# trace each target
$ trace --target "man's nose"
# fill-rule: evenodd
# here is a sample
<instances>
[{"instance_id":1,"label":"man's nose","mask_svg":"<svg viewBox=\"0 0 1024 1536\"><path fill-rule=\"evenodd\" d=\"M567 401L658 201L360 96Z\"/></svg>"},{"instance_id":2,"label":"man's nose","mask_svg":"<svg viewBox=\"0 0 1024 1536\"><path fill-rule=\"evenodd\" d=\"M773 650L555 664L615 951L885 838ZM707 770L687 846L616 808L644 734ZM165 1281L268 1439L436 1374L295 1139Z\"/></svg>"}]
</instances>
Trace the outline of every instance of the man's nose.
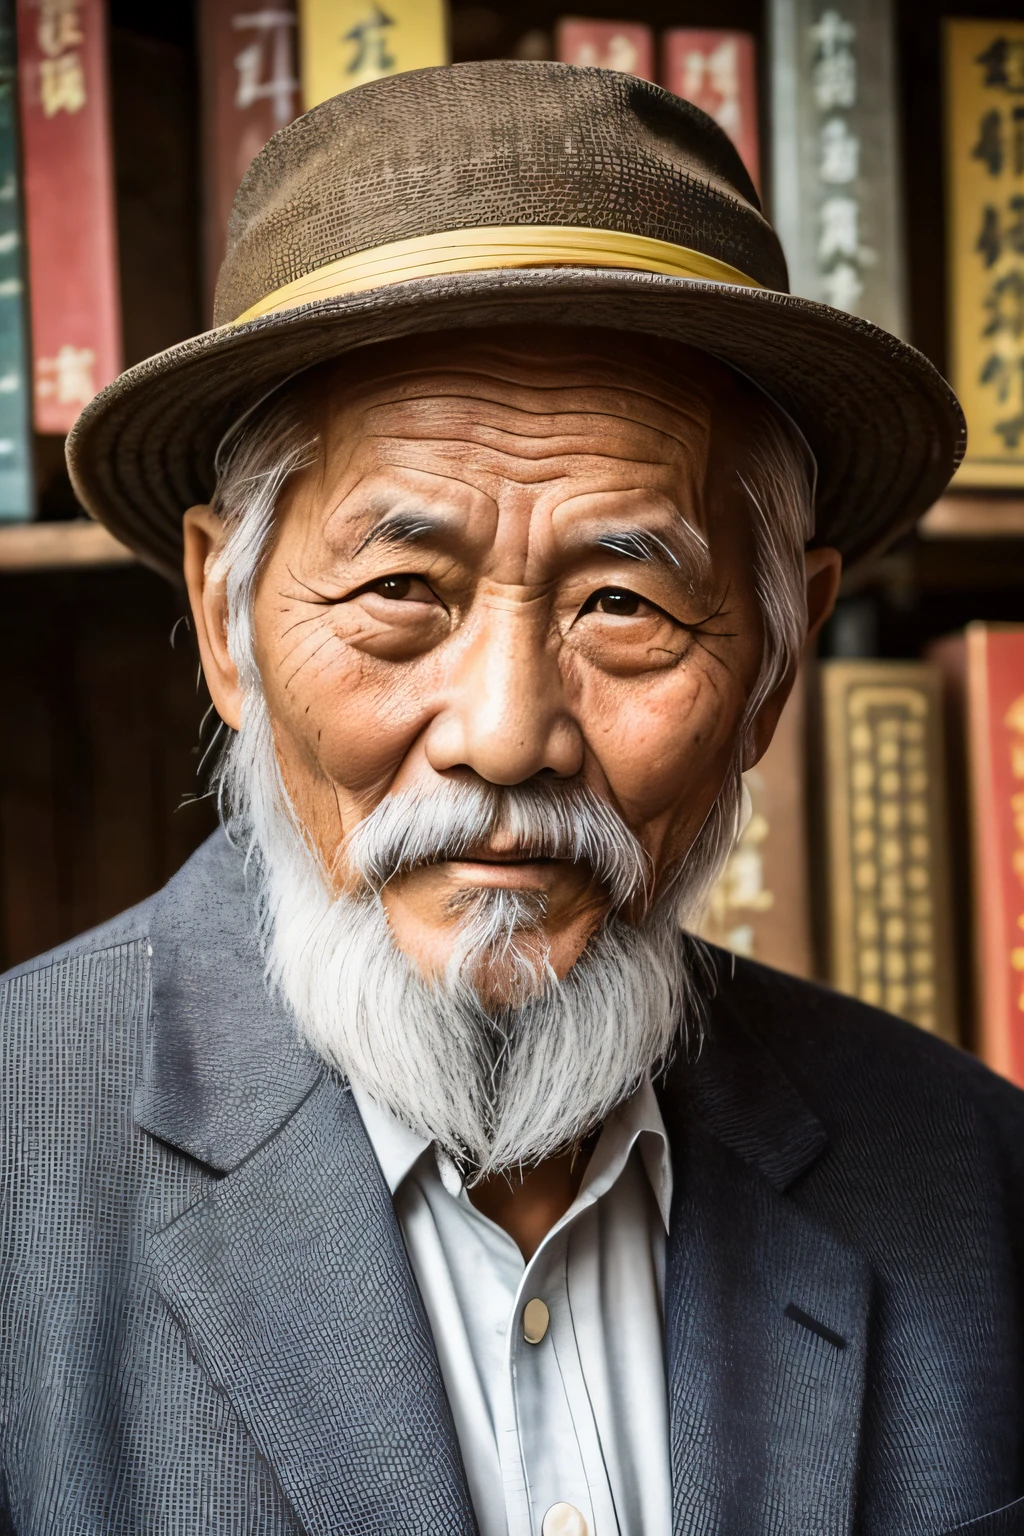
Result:
<instances>
[{"instance_id":1,"label":"man's nose","mask_svg":"<svg viewBox=\"0 0 1024 1536\"><path fill-rule=\"evenodd\" d=\"M584 756L582 736L577 722L568 711L559 664L557 639L553 644L543 604L511 601L490 603L475 620L456 656L443 707L427 732L425 747L428 760L437 773L464 766L492 784L518 784L546 770L566 778L580 771Z\"/></svg>"}]
</instances>

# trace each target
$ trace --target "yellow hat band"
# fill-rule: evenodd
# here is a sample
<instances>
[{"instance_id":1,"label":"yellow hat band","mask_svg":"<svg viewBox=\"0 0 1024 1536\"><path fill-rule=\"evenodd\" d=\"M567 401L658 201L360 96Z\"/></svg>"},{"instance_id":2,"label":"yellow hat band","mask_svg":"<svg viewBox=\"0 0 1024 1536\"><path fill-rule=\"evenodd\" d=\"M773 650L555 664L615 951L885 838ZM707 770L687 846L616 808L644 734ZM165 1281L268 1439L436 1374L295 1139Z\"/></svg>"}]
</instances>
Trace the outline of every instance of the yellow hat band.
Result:
<instances>
[{"instance_id":1,"label":"yellow hat band","mask_svg":"<svg viewBox=\"0 0 1024 1536\"><path fill-rule=\"evenodd\" d=\"M413 237L336 259L268 294L236 318L235 325L318 301L425 277L477 271L556 266L612 268L758 288L764 285L725 262L701 252L666 241L627 233L586 227L513 225L477 227Z\"/></svg>"}]
</instances>

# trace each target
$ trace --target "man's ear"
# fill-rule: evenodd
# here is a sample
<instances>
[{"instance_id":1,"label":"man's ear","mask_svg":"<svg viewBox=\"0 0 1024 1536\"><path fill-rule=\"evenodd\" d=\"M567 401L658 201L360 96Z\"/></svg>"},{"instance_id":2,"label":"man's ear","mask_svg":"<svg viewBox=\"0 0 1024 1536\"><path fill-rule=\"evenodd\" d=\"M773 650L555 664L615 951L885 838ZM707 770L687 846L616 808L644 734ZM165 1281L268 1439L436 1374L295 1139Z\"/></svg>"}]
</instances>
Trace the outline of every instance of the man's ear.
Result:
<instances>
[{"instance_id":1,"label":"man's ear","mask_svg":"<svg viewBox=\"0 0 1024 1536\"><path fill-rule=\"evenodd\" d=\"M833 548L826 547L805 552L805 561L808 619L806 639L808 645L816 638L821 628L832 614L838 594L842 571L842 557L839 551Z\"/></svg>"},{"instance_id":2,"label":"man's ear","mask_svg":"<svg viewBox=\"0 0 1024 1536\"><path fill-rule=\"evenodd\" d=\"M223 526L208 505L195 505L183 517L184 571L204 675L214 707L222 720L231 728L238 730L241 718L242 692L238 673L227 649L228 613L225 575L216 573L216 565L223 541Z\"/></svg>"},{"instance_id":3,"label":"man's ear","mask_svg":"<svg viewBox=\"0 0 1024 1536\"><path fill-rule=\"evenodd\" d=\"M807 628L805 638L805 648L809 647L832 612L837 598L842 570L842 555L832 547L806 551L805 556L807 603ZM796 670L794 666L763 704L747 732L743 763L744 771L756 764L764 754L770 744L783 709L795 682Z\"/></svg>"}]
</instances>

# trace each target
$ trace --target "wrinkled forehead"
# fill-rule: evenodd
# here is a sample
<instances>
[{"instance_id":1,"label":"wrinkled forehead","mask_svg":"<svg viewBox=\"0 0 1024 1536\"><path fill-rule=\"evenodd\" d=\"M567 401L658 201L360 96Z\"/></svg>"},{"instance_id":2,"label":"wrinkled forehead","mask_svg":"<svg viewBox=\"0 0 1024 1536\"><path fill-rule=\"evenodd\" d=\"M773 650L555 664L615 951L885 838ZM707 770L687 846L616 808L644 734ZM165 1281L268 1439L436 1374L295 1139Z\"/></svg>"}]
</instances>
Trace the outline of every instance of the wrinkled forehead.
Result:
<instances>
[{"instance_id":1,"label":"wrinkled forehead","mask_svg":"<svg viewBox=\"0 0 1024 1536\"><path fill-rule=\"evenodd\" d=\"M349 451L361 437L459 435L471 421L493 428L495 447L531 436L558 440L568 452L600 440L609 454L637 452L661 459L685 458L694 469L705 464L713 443L730 436L757 408L753 390L724 364L694 349L619 332L533 327L516 330L459 332L411 338L384 344L313 370L301 386L326 451Z\"/></svg>"}]
</instances>

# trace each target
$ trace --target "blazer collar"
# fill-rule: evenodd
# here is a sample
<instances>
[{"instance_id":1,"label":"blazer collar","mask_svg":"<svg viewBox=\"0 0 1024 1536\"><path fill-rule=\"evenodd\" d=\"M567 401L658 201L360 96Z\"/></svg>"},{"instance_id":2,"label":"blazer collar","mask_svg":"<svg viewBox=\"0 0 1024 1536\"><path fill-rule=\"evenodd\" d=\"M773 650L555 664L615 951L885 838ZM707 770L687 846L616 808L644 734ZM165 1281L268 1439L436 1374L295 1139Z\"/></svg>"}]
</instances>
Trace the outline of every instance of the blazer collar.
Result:
<instances>
[{"instance_id":1,"label":"blazer collar","mask_svg":"<svg viewBox=\"0 0 1024 1536\"><path fill-rule=\"evenodd\" d=\"M759 1019L752 1017L751 999L737 1000L732 984L732 957L712 949L711 983L714 989L701 1048L693 1061L677 1060L669 1070L660 1093L670 1132L681 1129L679 1122L696 1117L716 1139L758 1171L781 1194L818 1159L828 1143L825 1128L755 1030Z\"/></svg>"},{"instance_id":2,"label":"blazer collar","mask_svg":"<svg viewBox=\"0 0 1024 1536\"><path fill-rule=\"evenodd\" d=\"M210 837L154 900L150 929L151 1005L134 1100L135 1119L144 1130L222 1173L237 1167L293 1114L324 1073L318 1059L299 1037L293 1017L265 986L244 860L220 830Z\"/></svg>"},{"instance_id":3,"label":"blazer collar","mask_svg":"<svg viewBox=\"0 0 1024 1536\"><path fill-rule=\"evenodd\" d=\"M285 1124L236 1169L211 1182L206 1195L149 1238L149 1256L157 1288L188 1339L191 1352L245 1425L309 1536L358 1531L368 1536L416 1536L428 1529L440 1536L473 1536L476 1529L458 1443L430 1329L384 1181L346 1085L326 1072Z\"/></svg>"},{"instance_id":4,"label":"blazer collar","mask_svg":"<svg viewBox=\"0 0 1024 1536\"><path fill-rule=\"evenodd\" d=\"M265 988L242 859L219 833L205 844L158 898L151 927L152 1006L134 1110L144 1129L225 1175L209 1182L204 1196L149 1238L149 1255L157 1287L188 1339L192 1352L244 1422L306 1531L357 1530L386 1536L414 1536L428 1525L441 1536L473 1536L475 1527L455 1432L432 1339L386 1187L347 1084L321 1066L299 1039L292 1018Z\"/></svg>"},{"instance_id":5,"label":"blazer collar","mask_svg":"<svg viewBox=\"0 0 1024 1536\"><path fill-rule=\"evenodd\" d=\"M675 1532L741 1536L812 1530L824 1536L850 1536L854 1524L872 1283L870 1264L809 1213L792 1187L826 1151L826 1130L758 1035L771 1039L771 1012L786 989L752 967L743 968L735 985L728 975L728 958L718 956L719 989L709 1011L706 1039L696 1063L676 1065L661 1093L675 1164L676 1192L666 1258L666 1366L669 1394Z\"/></svg>"}]
</instances>

